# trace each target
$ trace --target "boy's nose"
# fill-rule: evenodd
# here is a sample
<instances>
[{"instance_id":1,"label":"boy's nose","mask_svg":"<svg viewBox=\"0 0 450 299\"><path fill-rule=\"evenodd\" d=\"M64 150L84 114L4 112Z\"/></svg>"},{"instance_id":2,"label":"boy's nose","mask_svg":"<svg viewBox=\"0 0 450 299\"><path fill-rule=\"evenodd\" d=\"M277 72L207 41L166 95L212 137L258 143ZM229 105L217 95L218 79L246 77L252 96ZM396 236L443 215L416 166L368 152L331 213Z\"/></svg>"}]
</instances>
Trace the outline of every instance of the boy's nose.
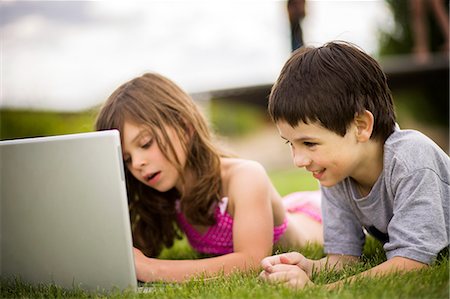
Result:
<instances>
[{"instance_id":1,"label":"boy's nose","mask_svg":"<svg viewBox=\"0 0 450 299\"><path fill-rule=\"evenodd\" d=\"M294 165L299 168L305 167L309 165L311 162L311 161L306 155L297 153L294 153L293 158Z\"/></svg>"}]
</instances>

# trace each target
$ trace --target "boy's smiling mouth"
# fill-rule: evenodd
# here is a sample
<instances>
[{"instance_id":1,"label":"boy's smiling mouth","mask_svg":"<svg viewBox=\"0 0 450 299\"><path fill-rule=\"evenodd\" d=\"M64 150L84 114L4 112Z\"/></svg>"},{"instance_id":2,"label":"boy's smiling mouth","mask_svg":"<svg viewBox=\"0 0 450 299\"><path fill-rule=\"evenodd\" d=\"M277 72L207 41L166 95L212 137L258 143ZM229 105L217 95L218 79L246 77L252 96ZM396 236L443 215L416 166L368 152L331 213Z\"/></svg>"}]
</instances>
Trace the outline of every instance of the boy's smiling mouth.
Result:
<instances>
[{"instance_id":1,"label":"boy's smiling mouth","mask_svg":"<svg viewBox=\"0 0 450 299\"><path fill-rule=\"evenodd\" d=\"M318 180L320 180L323 175L323 174L326 169L321 169L323 170L318 170L312 171L310 172L314 175L312 176Z\"/></svg>"}]
</instances>

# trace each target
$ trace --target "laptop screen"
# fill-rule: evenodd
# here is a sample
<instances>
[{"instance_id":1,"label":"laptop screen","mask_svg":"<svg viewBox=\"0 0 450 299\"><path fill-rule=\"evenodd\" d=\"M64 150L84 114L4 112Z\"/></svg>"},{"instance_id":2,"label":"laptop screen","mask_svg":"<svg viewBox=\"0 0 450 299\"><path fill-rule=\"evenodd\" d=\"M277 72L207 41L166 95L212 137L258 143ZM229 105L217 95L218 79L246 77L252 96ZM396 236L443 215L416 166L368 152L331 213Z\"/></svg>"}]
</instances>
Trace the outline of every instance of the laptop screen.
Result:
<instances>
[{"instance_id":1,"label":"laptop screen","mask_svg":"<svg viewBox=\"0 0 450 299\"><path fill-rule=\"evenodd\" d=\"M79 287L87 290L136 288L136 282L129 215L128 210L119 132L115 130L47 137L32 138L4 141L0 141L0 173L1 251L0 268L2 277L19 277L27 283L52 283L66 288Z\"/></svg>"}]
</instances>

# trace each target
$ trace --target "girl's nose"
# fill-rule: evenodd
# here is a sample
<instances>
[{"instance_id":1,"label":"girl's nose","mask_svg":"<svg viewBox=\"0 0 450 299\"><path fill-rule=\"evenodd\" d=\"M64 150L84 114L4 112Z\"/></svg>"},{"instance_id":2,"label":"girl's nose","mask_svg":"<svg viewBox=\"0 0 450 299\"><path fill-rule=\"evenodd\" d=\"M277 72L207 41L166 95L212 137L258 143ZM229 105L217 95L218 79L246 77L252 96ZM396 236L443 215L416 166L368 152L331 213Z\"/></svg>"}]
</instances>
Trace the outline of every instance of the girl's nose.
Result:
<instances>
[{"instance_id":1,"label":"girl's nose","mask_svg":"<svg viewBox=\"0 0 450 299\"><path fill-rule=\"evenodd\" d=\"M138 169L139 169L144 166L148 164L148 163L144 157L136 156L132 158L132 164L133 168Z\"/></svg>"}]
</instances>

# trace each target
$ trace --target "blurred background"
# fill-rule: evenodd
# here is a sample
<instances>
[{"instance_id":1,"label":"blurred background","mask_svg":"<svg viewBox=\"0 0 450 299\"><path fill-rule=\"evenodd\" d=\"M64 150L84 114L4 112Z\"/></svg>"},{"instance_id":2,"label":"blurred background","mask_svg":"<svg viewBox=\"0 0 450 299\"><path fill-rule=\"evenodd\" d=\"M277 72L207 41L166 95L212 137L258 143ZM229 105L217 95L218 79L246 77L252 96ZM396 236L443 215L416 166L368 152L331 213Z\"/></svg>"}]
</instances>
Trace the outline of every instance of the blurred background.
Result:
<instances>
[{"instance_id":1,"label":"blurred background","mask_svg":"<svg viewBox=\"0 0 450 299\"><path fill-rule=\"evenodd\" d=\"M204 109L223 146L243 157L258 160L272 173L293 170L288 147L281 140L266 113L267 96L283 65L295 48L303 44L317 46L332 40L345 40L356 44L379 61L387 74L394 97L400 127L419 129L436 141L445 151L449 153L449 117L448 0L308 1L237 0L225 1L214 0L106 1L2 1L0 3L1 54L0 125L0 139L74 133L92 131L94 119L100 105L120 84L145 72L157 72L172 79L188 92Z\"/></svg>"}]
</instances>

